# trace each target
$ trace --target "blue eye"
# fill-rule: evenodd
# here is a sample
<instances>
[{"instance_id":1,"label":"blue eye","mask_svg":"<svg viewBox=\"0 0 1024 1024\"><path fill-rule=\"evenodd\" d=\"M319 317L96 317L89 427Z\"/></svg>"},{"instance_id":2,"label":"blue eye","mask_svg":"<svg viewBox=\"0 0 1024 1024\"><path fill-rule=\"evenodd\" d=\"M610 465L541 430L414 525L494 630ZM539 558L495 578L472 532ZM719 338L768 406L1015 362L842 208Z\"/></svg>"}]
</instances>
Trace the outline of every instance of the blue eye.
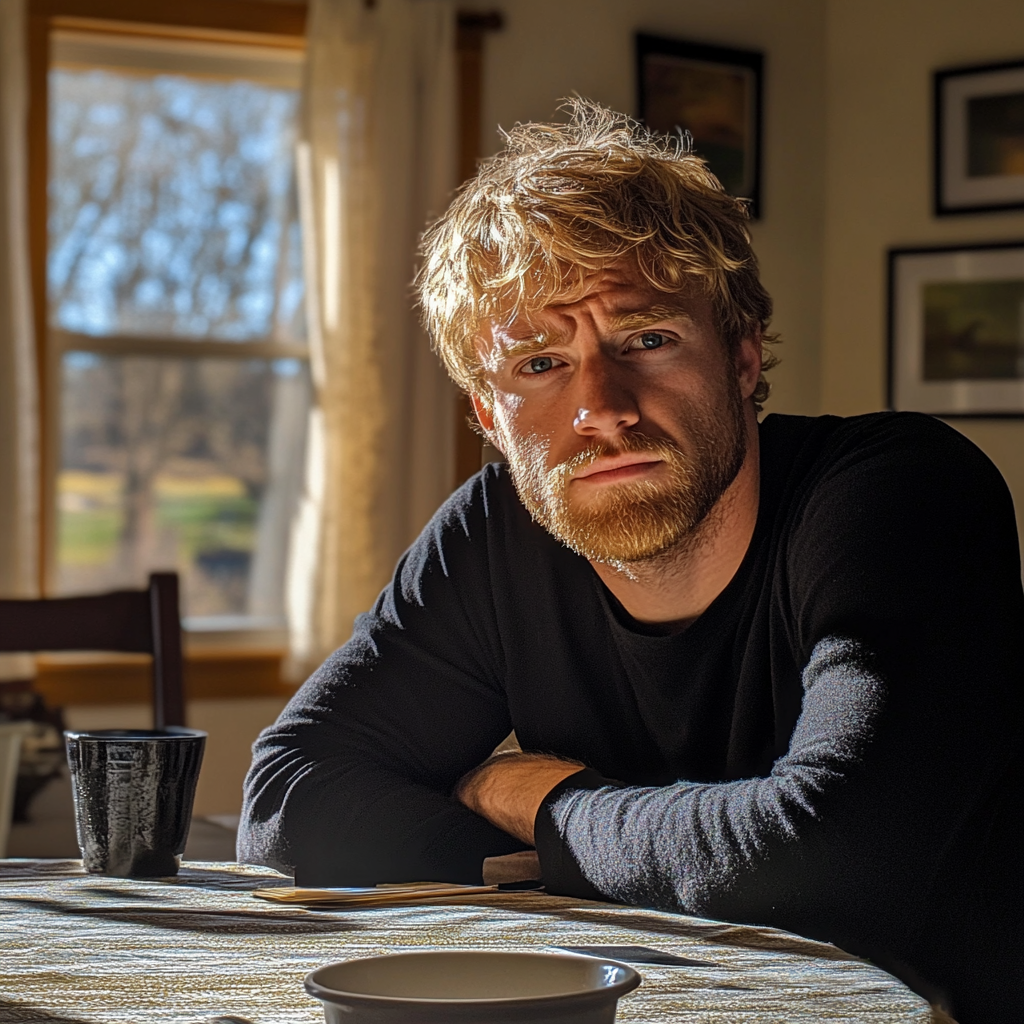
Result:
<instances>
[{"instance_id":1,"label":"blue eye","mask_svg":"<svg viewBox=\"0 0 1024 1024\"><path fill-rule=\"evenodd\" d=\"M666 340L664 335L654 332L646 332L640 336L639 340L642 347L649 350L659 348L664 345Z\"/></svg>"},{"instance_id":2,"label":"blue eye","mask_svg":"<svg viewBox=\"0 0 1024 1024\"><path fill-rule=\"evenodd\" d=\"M523 371L534 374L543 373L553 368L554 362L552 358L547 356L536 357L530 360Z\"/></svg>"}]
</instances>

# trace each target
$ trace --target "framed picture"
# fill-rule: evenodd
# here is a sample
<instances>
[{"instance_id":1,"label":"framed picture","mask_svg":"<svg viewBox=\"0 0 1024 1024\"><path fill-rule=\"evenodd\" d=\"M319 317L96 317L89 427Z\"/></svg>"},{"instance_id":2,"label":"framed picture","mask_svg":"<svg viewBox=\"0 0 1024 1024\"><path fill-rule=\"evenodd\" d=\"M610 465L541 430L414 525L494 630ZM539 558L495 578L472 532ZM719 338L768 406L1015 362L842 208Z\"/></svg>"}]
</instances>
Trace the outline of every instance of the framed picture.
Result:
<instances>
[{"instance_id":1,"label":"framed picture","mask_svg":"<svg viewBox=\"0 0 1024 1024\"><path fill-rule=\"evenodd\" d=\"M891 409L922 411L945 417L1024 416L1024 241L993 244L919 249L894 249L889 252L889 354L888 399Z\"/></svg>"},{"instance_id":2,"label":"framed picture","mask_svg":"<svg viewBox=\"0 0 1024 1024\"><path fill-rule=\"evenodd\" d=\"M710 46L640 34L636 38L640 118L652 129L665 133L690 132L695 153L705 159L727 192L749 200L751 216L761 215L761 121L764 57L758 52Z\"/></svg>"},{"instance_id":3,"label":"framed picture","mask_svg":"<svg viewBox=\"0 0 1024 1024\"><path fill-rule=\"evenodd\" d=\"M935 193L935 212L942 215L1024 208L1024 60L1014 62L937 71L934 77Z\"/></svg>"}]
</instances>

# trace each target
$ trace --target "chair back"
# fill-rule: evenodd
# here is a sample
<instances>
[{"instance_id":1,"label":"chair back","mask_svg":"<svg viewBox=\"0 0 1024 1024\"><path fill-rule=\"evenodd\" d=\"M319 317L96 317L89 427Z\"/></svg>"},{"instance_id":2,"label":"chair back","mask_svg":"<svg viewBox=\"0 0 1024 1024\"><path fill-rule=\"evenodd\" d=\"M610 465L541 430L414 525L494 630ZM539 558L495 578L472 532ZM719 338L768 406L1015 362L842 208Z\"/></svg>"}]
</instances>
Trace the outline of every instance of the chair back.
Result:
<instances>
[{"instance_id":1,"label":"chair back","mask_svg":"<svg viewBox=\"0 0 1024 1024\"><path fill-rule=\"evenodd\" d=\"M80 650L148 653L152 655L154 728L185 725L182 645L179 609L179 586L177 573L155 573L150 576L148 589L118 591L100 595L30 600L0 599L0 652L23 652Z\"/></svg>"}]
</instances>

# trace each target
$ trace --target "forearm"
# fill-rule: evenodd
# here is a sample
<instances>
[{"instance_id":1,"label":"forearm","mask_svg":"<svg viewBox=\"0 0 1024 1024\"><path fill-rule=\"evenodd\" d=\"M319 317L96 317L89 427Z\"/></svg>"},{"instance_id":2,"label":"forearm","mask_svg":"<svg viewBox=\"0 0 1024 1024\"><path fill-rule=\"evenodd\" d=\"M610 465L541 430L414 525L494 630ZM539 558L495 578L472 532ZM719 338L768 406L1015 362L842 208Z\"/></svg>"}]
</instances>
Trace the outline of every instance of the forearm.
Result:
<instances>
[{"instance_id":1,"label":"forearm","mask_svg":"<svg viewBox=\"0 0 1024 1024\"><path fill-rule=\"evenodd\" d=\"M254 770L248 781L239 838L239 859L268 864L293 873L303 885L359 885L416 880L480 883L483 859L522 850L523 844L471 812L444 793L402 777L371 762L335 758L314 763L296 759Z\"/></svg>"},{"instance_id":2,"label":"forearm","mask_svg":"<svg viewBox=\"0 0 1024 1024\"><path fill-rule=\"evenodd\" d=\"M466 809L451 797L452 787L467 768L482 761L509 728L498 701L482 702L469 686L437 685L428 704L421 689L405 681L417 678L411 671L389 673L351 686L347 665L328 664L299 691L274 725L263 732L254 746L254 761L246 780L238 847L239 858L293 872L306 884L353 885L416 880L480 882L482 859L523 849L523 845Z\"/></svg>"},{"instance_id":3,"label":"forearm","mask_svg":"<svg viewBox=\"0 0 1024 1024\"><path fill-rule=\"evenodd\" d=\"M473 812L528 845L534 845L534 823L538 809L546 796L558 783L584 768L580 762L529 752L510 752L495 755L463 776L455 788L455 798Z\"/></svg>"},{"instance_id":4,"label":"forearm","mask_svg":"<svg viewBox=\"0 0 1024 1024\"><path fill-rule=\"evenodd\" d=\"M567 780L553 792L540 811L536 825L537 845L548 890L590 898L598 896L629 904L737 920L758 920L758 910L748 900L752 889L775 890L778 897L788 885L786 857L793 840L808 833L812 818L803 802L807 779L790 786L778 779L756 779L724 784L679 784L663 787L623 787L589 772ZM805 874L800 883L809 889L816 881Z\"/></svg>"},{"instance_id":5,"label":"forearm","mask_svg":"<svg viewBox=\"0 0 1024 1024\"><path fill-rule=\"evenodd\" d=\"M580 896L599 895L624 902L736 920L765 921L808 930L802 914L833 902L868 902L886 890L876 882L870 895L862 883L887 858L887 843L902 843L906 802L927 798L920 779L894 777L883 757L872 762L871 740L884 704L884 685L857 646L839 640L819 644L806 675L808 695L788 753L777 762L771 776L716 784L679 783L663 787L623 787L590 772L563 781L544 801L537 818L537 846L548 889ZM854 869L839 868L852 860Z\"/></svg>"}]
</instances>

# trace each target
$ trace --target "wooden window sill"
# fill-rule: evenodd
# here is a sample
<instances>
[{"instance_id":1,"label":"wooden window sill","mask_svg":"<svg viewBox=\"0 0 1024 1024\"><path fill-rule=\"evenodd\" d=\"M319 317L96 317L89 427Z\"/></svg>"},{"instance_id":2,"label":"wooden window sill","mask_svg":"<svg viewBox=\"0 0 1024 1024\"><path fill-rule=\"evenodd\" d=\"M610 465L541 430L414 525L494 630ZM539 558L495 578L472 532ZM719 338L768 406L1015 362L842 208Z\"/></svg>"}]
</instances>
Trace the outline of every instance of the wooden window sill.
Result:
<instances>
[{"instance_id":1,"label":"wooden window sill","mask_svg":"<svg viewBox=\"0 0 1024 1024\"><path fill-rule=\"evenodd\" d=\"M36 657L37 675L32 687L52 706L149 703L151 699L150 656L141 654L107 654L75 653L71 654L41 654ZM187 700L239 699L269 697L290 697L296 688L280 677L284 650L252 650L212 649L186 652L184 664L184 686Z\"/></svg>"}]
</instances>

